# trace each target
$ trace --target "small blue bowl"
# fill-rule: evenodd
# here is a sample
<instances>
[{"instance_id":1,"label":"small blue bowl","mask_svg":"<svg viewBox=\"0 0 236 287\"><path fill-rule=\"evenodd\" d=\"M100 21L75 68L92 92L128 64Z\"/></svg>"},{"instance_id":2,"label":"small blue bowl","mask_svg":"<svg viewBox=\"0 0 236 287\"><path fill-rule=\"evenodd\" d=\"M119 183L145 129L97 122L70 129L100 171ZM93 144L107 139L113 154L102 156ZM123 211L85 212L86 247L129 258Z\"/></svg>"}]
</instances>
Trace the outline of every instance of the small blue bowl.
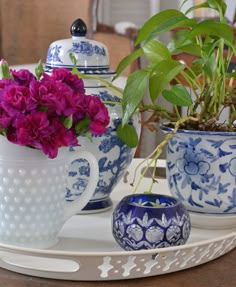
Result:
<instances>
[{"instance_id":1,"label":"small blue bowl","mask_svg":"<svg viewBox=\"0 0 236 287\"><path fill-rule=\"evenodd\" d=\"M126 250L137 250L161 248L185 244L190 235L191 225L189 214L183 204L177 199L170 196L159 194L134 194L125 197L121 200L113 211L112 220L112 230L114 238L121 247Z\"/></svg>"}]
</instances>

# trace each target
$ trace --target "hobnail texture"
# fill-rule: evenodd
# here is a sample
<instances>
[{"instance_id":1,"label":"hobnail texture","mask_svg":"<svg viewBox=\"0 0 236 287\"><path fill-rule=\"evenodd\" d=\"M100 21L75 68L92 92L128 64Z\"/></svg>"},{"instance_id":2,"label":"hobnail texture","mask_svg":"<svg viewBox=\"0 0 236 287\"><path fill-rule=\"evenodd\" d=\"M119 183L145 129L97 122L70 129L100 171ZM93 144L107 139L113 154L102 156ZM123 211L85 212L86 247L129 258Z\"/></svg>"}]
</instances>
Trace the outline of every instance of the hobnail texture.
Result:
<instances>
[{"instance_id":1,"label":"hobnail texture","mask_svg":"<svg viewBox=\"0 0 236 287\"><path fill-rule=\"evenodd\" d=\"M70 153L67 148L60 148L56 159L50 159L39 150L10 143L5 137L0 136L0 243L36 248L49 248L57 242L57 236L65 221L78 212L84 207L91 197L96 187L98 176L98 167L96 159L90 153L81 150L74 154ZM89 178L87 189L83 192L82 196L72 203L68 203L65 199L65 189L67 185L73 187L74 177L67 177L67 168L69 164L79 157L88 160L94 176Z\"/></svg>"},{"instance_id":2,"label":"hobnail texture","mask_svg":"<svg viewBox=\"0 0 236 287\"><path fill-rule=\"evenodd\" d=\"M56 236L64 222L64 203L65 175L66 173L64 161L58 161L50 165L37 163L31 164L23 163L22 165L18 165L12 162L0 160L0 196L1 200L0 211L0 241L8 244L34 246L43 247L56 244Z\"/></svg>"},{"instance_id":3,"label":"hobnail texture","mask_svg":"<svg viewBox=\"0 0 236 287\"><path fill-rule=\"evenodd\" d=\"M169 196L157 194L135 194L124 197L118 204L113 212L112 221L112 230L114 238L121 247L126 250L136 250L162 248L172 246L181 245L185 244L190 235L191 225L190 218L186 209L182 203L175 198Z\"/></svg>"}]
</instances>

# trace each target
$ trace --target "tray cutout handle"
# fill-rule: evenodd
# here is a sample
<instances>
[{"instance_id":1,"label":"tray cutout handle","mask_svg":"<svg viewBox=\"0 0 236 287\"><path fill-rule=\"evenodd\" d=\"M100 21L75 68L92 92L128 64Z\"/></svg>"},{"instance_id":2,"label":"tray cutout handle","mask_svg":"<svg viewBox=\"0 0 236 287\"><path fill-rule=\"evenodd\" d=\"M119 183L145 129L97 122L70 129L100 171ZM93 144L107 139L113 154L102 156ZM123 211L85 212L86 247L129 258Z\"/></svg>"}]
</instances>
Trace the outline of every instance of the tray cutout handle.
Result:
<instances>
[{"instance_id":1,"label":"tray cutout handle","mask_svg":"<svg viewBox=\"0 0 236 287\"><path fill-rule=\"evenodd\" d=\"M1 260L11 268L10 266L22 269L26 269L35 271L50 272L54 272L73 273L77 272L80 268L80 267L79 263L75 261L70 259L58 258L48 258L42 257L18 254L5 252L1 252Z\"/></svg>"}]
</instances>

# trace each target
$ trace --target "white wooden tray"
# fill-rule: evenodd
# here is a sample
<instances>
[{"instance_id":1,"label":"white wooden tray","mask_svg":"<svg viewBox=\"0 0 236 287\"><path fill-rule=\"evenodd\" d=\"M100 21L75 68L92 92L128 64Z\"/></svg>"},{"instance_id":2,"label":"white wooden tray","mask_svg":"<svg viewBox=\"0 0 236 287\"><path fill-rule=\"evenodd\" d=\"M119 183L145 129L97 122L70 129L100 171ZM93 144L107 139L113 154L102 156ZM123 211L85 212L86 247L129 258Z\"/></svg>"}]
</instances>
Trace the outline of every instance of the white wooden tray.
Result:
<instances>
[{"instance_id":1,"label":"white wooden tray","mask_svg":"<svg viewBox=\"0 0 236 287\"><path fill-rule=\"evenodd\" d=\"M97 280L112 280L136 278L151 276L178 271L199 265L212 260L232 250L236 245L236 229L222 230L212 230L192 228L191 234L187 243L182 246L140 251L123 251L114 240L111 231L111 214L112 210L103 213L78 215L73 217L66 223L61 231L58 244L52 248L47 250L39 250L0 245L0 267L24 274L42 277L69 280ZM117 186L112 195L114 206L124 196L133 191L129 185L122 182ZM167 183L164 179L160 179L157 186L159 193L168 193ZM139 160L134 160L129 170L133 171ZM149 180L145 179L142 183L142 187L145 187Z\"/></svg>"}]
</instances>

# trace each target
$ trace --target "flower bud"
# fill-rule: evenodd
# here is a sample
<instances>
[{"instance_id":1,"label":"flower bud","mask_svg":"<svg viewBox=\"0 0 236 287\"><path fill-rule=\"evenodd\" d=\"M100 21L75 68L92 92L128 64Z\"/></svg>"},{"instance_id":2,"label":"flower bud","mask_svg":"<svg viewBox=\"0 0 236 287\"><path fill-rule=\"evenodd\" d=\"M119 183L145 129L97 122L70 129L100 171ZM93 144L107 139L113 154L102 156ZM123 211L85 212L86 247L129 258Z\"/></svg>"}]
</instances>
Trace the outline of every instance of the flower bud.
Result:
<instances>
[{"instance_id":1,"label":"flower bud","mask_svg":"<svg viewBox=\"0 0 236 287\"><path fill-rule=\"evenodd\" d=\"M13 78L13 77L10 72L8 64L4 59L1 59L0 62L0 79L2 79Z\"/></svg>"}]
</instances>

